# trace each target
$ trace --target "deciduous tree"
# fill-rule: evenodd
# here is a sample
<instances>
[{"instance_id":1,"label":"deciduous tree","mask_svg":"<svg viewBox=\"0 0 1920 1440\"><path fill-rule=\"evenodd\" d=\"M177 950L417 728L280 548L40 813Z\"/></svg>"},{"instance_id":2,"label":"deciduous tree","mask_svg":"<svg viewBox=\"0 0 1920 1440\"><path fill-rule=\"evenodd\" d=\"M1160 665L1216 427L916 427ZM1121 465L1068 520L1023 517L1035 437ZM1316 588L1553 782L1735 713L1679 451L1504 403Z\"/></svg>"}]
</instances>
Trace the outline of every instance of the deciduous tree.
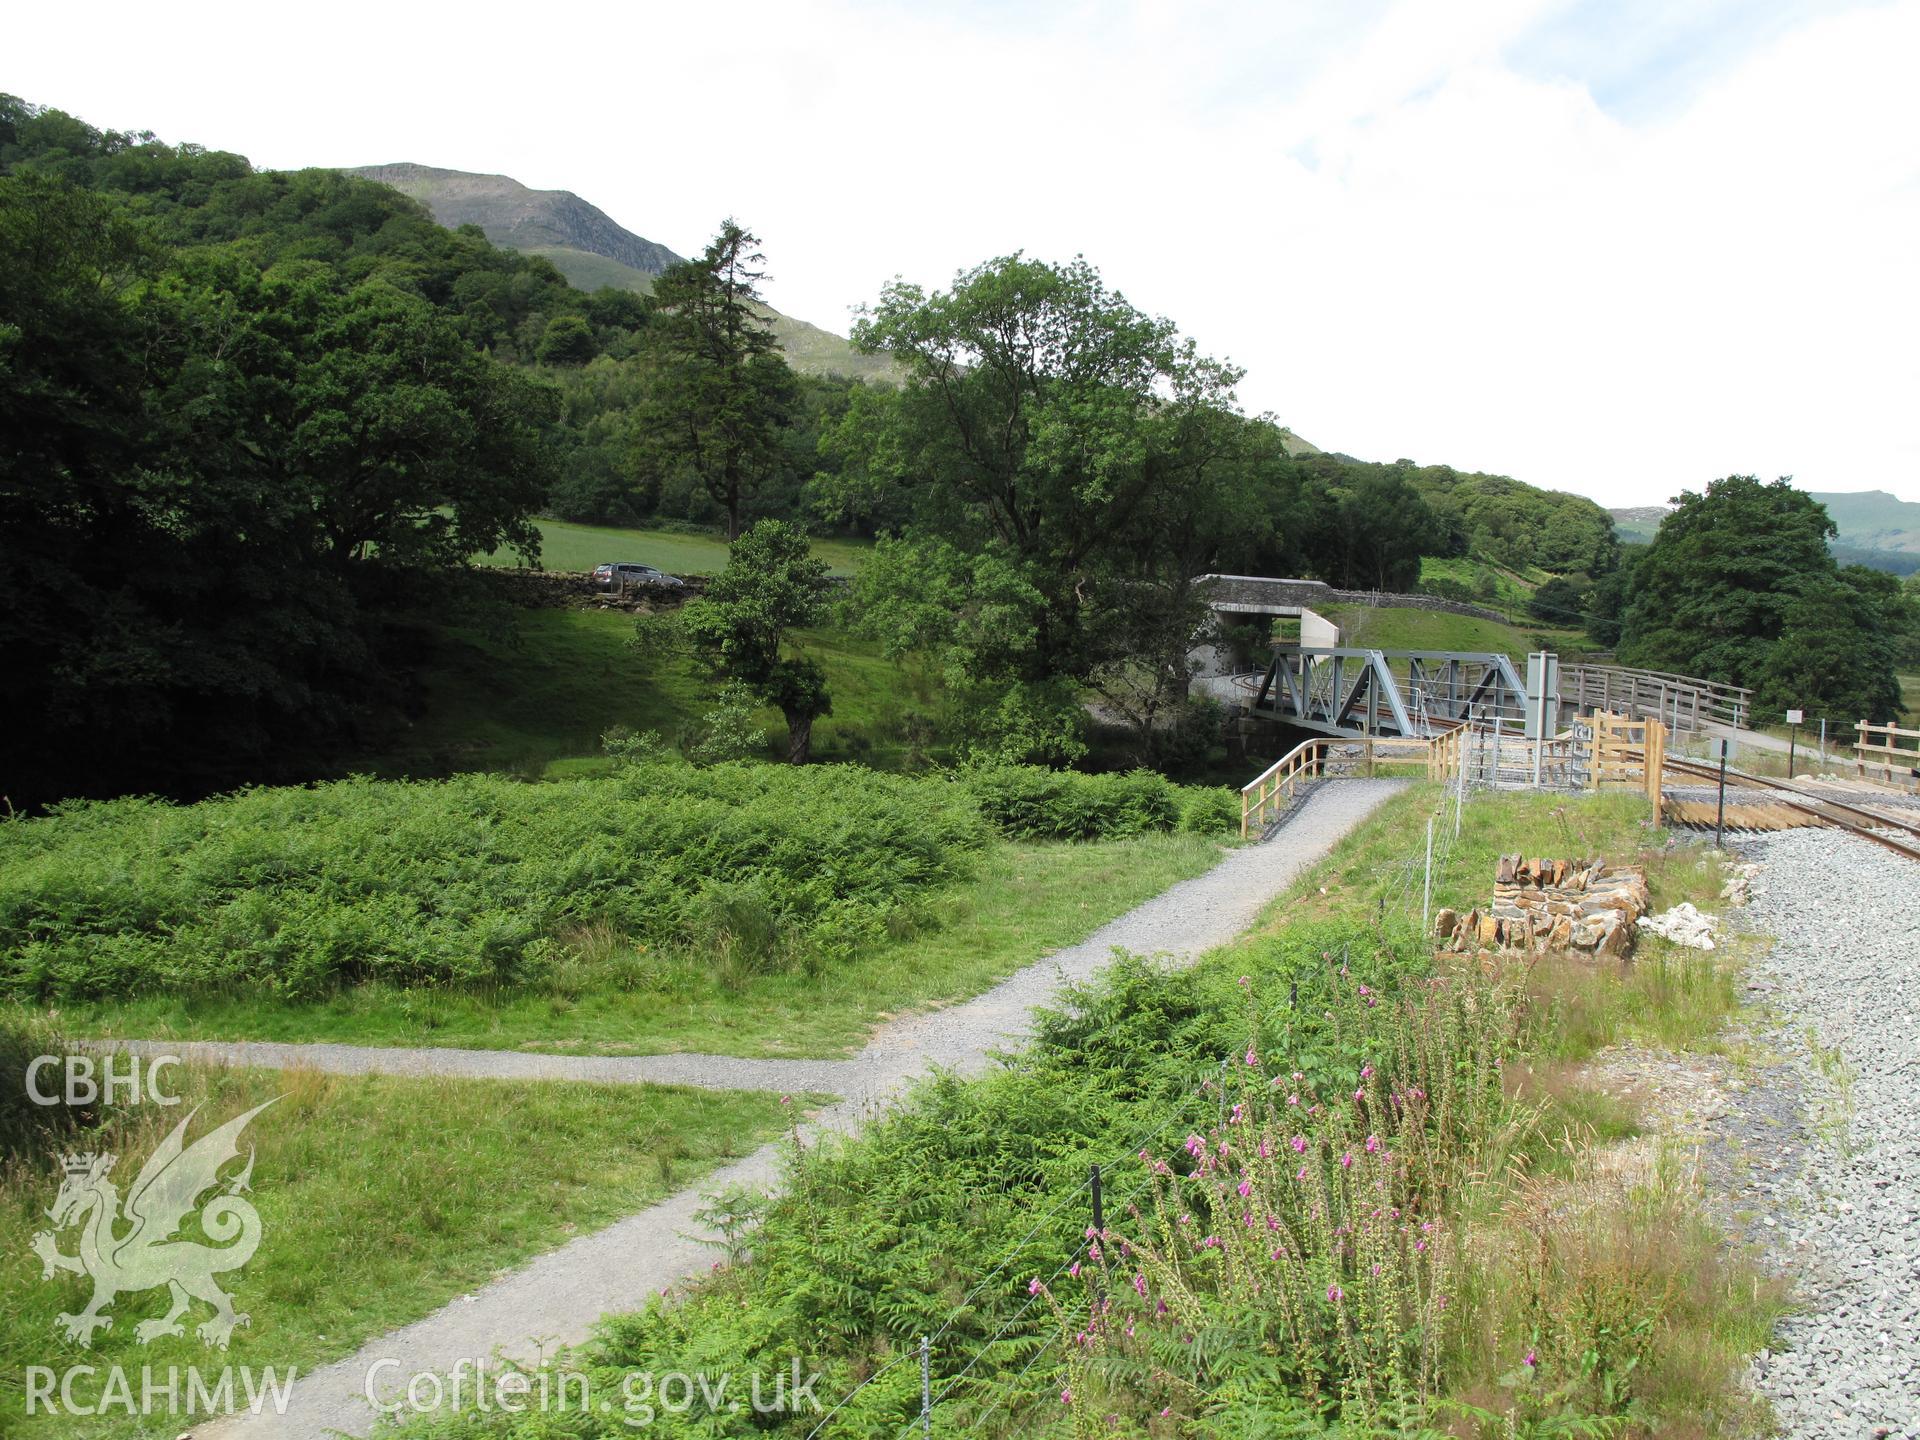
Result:
<instances>
[{"instance_id":1,"label":"deciduous tree","mask_svg":"<svg viewBox=\"0 0 1920 1440\"><path fill-rule=\"evenodd\" d=\"M803 764L809 757L813 720L832 711L824 671L811 659L792 651L789 632L815 621L828 588L826 564L812 556L806 534L787 522L765 519L746 532L733 545L726 565L702 597L686 605L680 625L697 650L729 681L745 686L759 698L781 710L789 729L788 759Z\"/></svg>"},{"instance_id":2,"label":"deciduous tree","mask_svg":"<svg viewBox=\"0 0 1920 1440\"><path fill-rule=\"evenodd\" d=\"M1856 718L1883 720L1898 712L1898 687L1892 669L1894 641L1888 629L1899 599L1891 578L1853 568L1840 572L1827 546L1836 528L1823 507L1784 478L1766 484L1751 476L1730 476L1681 495L1636 569L1618 651L1621 662L1758 688L1756 704L1764 709L1805 708L1835 716L1857 709Z\"/></svg>"}]
</instances>

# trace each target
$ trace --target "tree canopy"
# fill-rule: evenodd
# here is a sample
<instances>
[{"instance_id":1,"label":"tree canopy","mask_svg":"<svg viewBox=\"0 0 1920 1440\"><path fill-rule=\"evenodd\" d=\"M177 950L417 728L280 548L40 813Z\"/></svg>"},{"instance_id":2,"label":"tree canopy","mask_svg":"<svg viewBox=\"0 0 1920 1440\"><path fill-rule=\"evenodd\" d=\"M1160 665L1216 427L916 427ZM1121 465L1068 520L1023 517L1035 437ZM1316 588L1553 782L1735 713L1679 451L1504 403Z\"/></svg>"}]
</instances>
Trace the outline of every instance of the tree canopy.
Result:
<instances>
[{"instance_id":1,"label":"tree canopy","mask_svg":"<svg viewBox=\"0 0 1920 1440\"><path fill-rule=\"evenodd\" d=\"M197 217L251 176L235 159L95 132L65 117L0 100L0 430L0 605L9 663L0 684L10 715L0 788L16 805L129 788L195 793L244 780L309 774L315 755L391 704L379 610L405 577L505 543L536 551L531 517L553 480L546 433L558 411L551 387L477 348L460 314L433 300L402 265L356 263L356 245L304 247L270 226L223 243L188 243Z\"/></svg>"},{"instance_id":2,"label":"tree canopy","mask_svg":"<svg viewBox=\"0 0 1920 1440\"><path fill-rule=\"evenodd\" d=\"M1235 368L1205 357L1166 320L1140 313L1083 259L1057 266L1015 254L967 270L943 293L895 282L855 327L856 343L893 354L909 377L899 393L863 398L835 434L872 506L898 513L903 538L863 572L859 591L866 622L894 645L931 645L945 655L956 679L977 688L980 714L1029 716L1068 708L1061 687L1086 683L1117 665L1166 666L1192 632L1187 580L1244 536L1235 525L1259 510L1259 438L1234 407ZM1052 758L1072 750L1071 725L1042 724ZM1150 656L1140 648L1149 630L1166 637ZM1166 677L1184 699L1186 675ZM1007 686L1028 692L1009 708Z\"/></svg>"},{"instance_id":3,"label":"tree canopy","mask_svg":"<svg viewBox=\"0 0 1920 1440\"><path fill-rule=\"evenodd\" d=\"M1768 483L1748 474L1713 481L1701 492L1683 492L1635 569L1634 588L1624 616L1618 654L1623 663L1757 688L1756 706L1765 712L1793 707L1835 719L1886 719L1899 712L1889 597L1897 603L1897 581L1854 566L1841 572L1827 547L1835 528L1823 506L1782 478Z\"/></svg>"}]
</instances>

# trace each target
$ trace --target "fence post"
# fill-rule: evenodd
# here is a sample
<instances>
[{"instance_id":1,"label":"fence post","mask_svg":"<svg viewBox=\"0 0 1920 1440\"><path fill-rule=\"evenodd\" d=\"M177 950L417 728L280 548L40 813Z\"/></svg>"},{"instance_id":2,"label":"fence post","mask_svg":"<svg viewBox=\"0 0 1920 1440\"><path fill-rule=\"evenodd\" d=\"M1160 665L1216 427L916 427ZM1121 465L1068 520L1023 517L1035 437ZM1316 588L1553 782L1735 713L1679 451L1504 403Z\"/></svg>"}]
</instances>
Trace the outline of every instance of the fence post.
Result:
<instances>
[{"instance_id":1,"label":"fence post","mask_svg":"<svg viewBox=\"0 0 1920 1440\"><path fill-rule=\"evenodd\" d=\"M920 1344L920 1352L922 1387L922 1410L921 1415L923 1436L931 1437L930 1349L930 1338L923 1333Z\"/></svg>"},{"instance_id":2,"label":"fence post","mask_svg":"<svg viewBox=\"0 0 1920 1440\"><path fill-rule=\"evenodd\" d=\"M1654 808L1654 820L1658 824L1662 790L1662 780L1666 742L1666 730L1657 724L1649 724L1644 749L1644 784L1648 797Z\"/></svg>"},{"instance_id":3,"label":"fence post","mask_svg":"<svg viewBox=\"0 0 1920 1440\"><path fill-rule=\"evenodd\" d=\"M1426 829L1426 856L1421 932L1424 939L1428 931L1431 900L1433 843L1433 819L1429 816Z\"/></svg>"}]
</instances>

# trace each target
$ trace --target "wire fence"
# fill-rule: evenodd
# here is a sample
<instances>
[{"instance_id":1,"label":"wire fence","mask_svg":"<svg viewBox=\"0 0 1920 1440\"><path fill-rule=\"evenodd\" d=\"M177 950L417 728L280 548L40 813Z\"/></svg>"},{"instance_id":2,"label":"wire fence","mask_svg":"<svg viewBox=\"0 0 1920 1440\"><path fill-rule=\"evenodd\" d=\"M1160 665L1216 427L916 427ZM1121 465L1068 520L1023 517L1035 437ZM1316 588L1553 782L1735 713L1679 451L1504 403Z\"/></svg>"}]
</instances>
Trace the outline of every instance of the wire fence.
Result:
<instances>
[{"instance_id":1,"label":"wire fence","mask_svg":"<svg viewBox=\"0 0 1920 1440\"><path fill-rule=\"evenodd\" d=\"M981 1433L987 1419L1029 1400L1025 1387L1035 1368L1054 1353L1067 1332L1057 1323L1010 1380L994 1382L981 1369L1011 1342L1027 1338L1041 1316L1051 1316L1050 1291L1055 1282L1089 1257L1097 1231L1091 1222L1103 1179L1157 1146L1174 1130L1194 1127L1203 1099L1226 1103L1219 1079L1239 1056L1233 1052L1193 1073L1182 1097L1153 1130L1109 1160L1090 1167L1087 1175L1054 1199L935 1328L903 1346L893 1358L838 1400L808 1433L808 1440L824 1435L830 1422L867 1389L900 1366L919 1360L923 1368L922 1404L895 1432L896 1440L933 1435L943 1408L972 1389L984 1395L986 1407L965 1416L965 1433ZM1387 890L1402 897L1395 911L1426 924L1419 907L1433 904L1435 883L1443 883L1461 835L1473 790L1463 768L1437 795L1420 840L1393 864L1376 868L1373 874L1391 877ZM946 1358L960 1368L937 1376L944 1341L973 1313L974 1303L1032 1253L1033 1244L1075 1204L1083 1206L1090 1220L1080 1238L1044 1277L1036 1266L1023 1302L985 1339ZM1153 1186L1152 1169L1109 1209L1110 1214L1123 1213ZM1289 997L1289 1007L1297 1007L1300 998L1297 980Z\"/></svg>"}]
</instances>

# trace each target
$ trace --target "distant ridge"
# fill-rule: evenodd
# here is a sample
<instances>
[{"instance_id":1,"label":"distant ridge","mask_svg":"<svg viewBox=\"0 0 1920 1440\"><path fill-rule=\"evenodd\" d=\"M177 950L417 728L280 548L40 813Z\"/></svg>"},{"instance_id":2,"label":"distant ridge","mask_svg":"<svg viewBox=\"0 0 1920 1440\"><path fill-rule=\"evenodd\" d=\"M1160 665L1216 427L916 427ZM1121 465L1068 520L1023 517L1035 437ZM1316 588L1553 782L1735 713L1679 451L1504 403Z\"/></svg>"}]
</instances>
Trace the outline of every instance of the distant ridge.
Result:
<instances>
[{"instance_id":1,"label":"distant ridge","mask_svg":"<svg viewBox=\"0 0 1920 1440\"><path fill-rule=\"evenodd\" d=\"M1884 490L1852 492L1806 492L1824 507L1838 528L1830 546L1843 561L1862 563L1906 574L1920 567L1920 503L1904 501ZM1650 506L1610 510L1620 540L1629 542L1650 542L1670 506Z\"/></svg>"},{"instance_id":2,"label":"distant ridge","mask_svg":"<svg viewBox=\"0 0 1920 1440\"><path fill-rule=\"evenodd\" d=\"M1887 491L1870 490L1857 492L1812 492L1812 498L1824 505L1840 530L1834 544L1856 549L1884 551L1907 554L1920 554L1920 503L1903 501Z\"/></svg>"},{"instance_id":3,"label":"distant ridge","mask_svg":"<svg viewBox=\"0 0 1920 1440\"><path fill-rule=\"evenodd\" d=\"M532 253L572 250L605 257L651 277L684 259L666 247L626 230L600 209L569 190L534 190L507 176L460 171L407 163L355 167L346 172L392 186L426 204L438 222L451 228L474 223L496 246Z\"/></svg>"},{"instance_id":4,"label":"distant ridge","mask_svg":"<svg viewBox=\"0 0 1920 1440\"><path fill-rule=\"evenodd\" d=\"M449 228L475 224L494 245L548 259L575 288L590 290L608 287L648 294L655 277L684 258L668 248L625 229L599 208L568 190L535 190L505 175L459 171L408 162L345 168L347 173L392 186L426 205L436 220ZM890 357L860 353L846 338L768 308L766 312L780 347L795 370L863 379L897 379L900 372Z\"/></svg>"},{"instance_id":5,"label":"distant ridge","mask_svg":"<svg viewBox=\"0 0 1920 1440\"><path fill-rule=\"evenodd\" d=\"M1651 506L1611 509L1608 513L1613 518L1617 537L1622 543L1650 543L1661 522L1672 508L1664 505Z\"/></svg>"}]
</instances>

